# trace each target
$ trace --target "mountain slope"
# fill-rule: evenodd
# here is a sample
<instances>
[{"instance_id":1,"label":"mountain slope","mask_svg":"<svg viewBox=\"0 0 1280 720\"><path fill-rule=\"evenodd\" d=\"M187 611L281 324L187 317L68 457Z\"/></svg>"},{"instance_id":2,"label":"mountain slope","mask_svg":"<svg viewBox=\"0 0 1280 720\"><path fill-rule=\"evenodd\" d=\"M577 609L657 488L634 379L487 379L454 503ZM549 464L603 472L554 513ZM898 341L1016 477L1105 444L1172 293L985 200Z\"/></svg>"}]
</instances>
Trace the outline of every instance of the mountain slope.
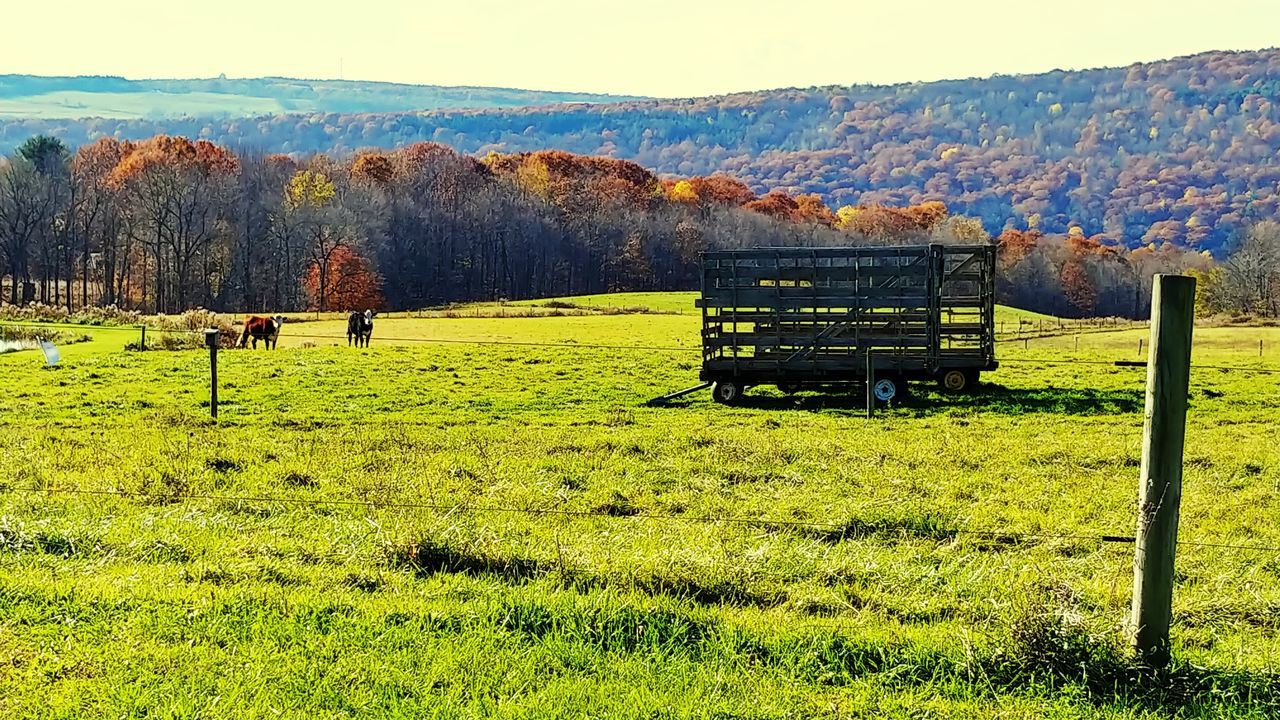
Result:
<instances>
[{"instance_id":1,"label":"mountain slope","mask_svg":"<svg viewBox=\"0 0 1280 720\"><path fill-rule=\"evenodd\" d=\"M433 86L338 80L304 80L284 78L161 80L131 80L115 77L53 77L0 75L0 118L76 119L94 117L120 119L200 117L226 118L291 113L403 112L463 107L489 108L583 102L603 102L629 99L621 96L495 88Z\"/></svg>"},{"instance_id":2,"label":"mountain slope","mask_svg":"<svg viewBox=\"0 0 1280 720\"><path fill-rule=\"evenodd\" d=\"M0 149L9 149L31 134L50 131L78 144L103 134L136 138L164 132L204 137L231 144L288 152L350 152L363 147L437 141L474 153L555 148L633 159L662 173L689 175L728 171L762 191L775 188L821 194L831 205L884 202L901 204L943 199L955 212L979 216L993 233L1008 225L1063 232L1074 226L1130 245L1169 242L1220 252L1250 220L1280 214L1280 49L1254 52L1219 52L1127 67L888 86L860 86L778 90L690 100L653 100L494 109L454 109L417 113L324 113L260 116L250 120L80 121L0 120Z\"/></svg>"}]
</instances>

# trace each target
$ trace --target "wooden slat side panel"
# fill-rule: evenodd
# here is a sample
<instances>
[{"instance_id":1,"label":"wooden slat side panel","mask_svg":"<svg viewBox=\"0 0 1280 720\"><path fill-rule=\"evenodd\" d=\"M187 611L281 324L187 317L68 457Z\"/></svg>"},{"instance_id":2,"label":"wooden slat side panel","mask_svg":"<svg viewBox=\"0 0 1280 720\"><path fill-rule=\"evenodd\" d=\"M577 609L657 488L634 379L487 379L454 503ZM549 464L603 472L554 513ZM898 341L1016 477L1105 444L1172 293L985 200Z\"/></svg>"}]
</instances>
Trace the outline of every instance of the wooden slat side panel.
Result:
<instances>
[{"instance_id":1,"label":"wooden slat side panel","mask_svg":"<svg viewBox=\"0 0 1280 720\"><path fill-rule=\"evenodd\" d=\"M766 248L711 252L703 255L702 298L697 304L703 315L704 371L723 372L727 362L734 376L766 377L769 369L821 374L838 365L839 372L859 372L867 350L875 350L878 357L910 357L927 373L944 366L987 367L994 361L994 247L951 245L841 248Z\"/></svg>"}]
</instances>

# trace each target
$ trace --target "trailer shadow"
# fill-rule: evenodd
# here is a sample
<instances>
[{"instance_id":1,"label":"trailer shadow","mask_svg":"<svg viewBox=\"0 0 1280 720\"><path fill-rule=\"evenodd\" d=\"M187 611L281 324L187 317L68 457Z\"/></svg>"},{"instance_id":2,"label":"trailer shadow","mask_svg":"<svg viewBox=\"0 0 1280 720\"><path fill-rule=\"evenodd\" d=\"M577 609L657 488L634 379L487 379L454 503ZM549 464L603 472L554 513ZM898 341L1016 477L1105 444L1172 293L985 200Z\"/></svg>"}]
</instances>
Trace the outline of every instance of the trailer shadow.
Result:
<instances>
[{"instance_id":1,"label":"trailer shadow","mask_svg":"<svg viewBox=\"0 0 1280 720\"><path fill-rule=\"evenodd\" d=\"M1013 415L1042 413L1083 416L1129 414L1143 410L1145 398L1142 390L1043 387L1039 388L1011 388L984 382L973 393L960 395L932 392L914 395L901 407L920 413L943 411L956 411Z\"/></svg>"},{"instance_id":2,"label":"trailer shadow","mask_svg":"<svg viewBox=\"0 0 1280 720\"><path fill-rule=\"evenodd\" d=\"M1106 390L1087 388L1012 388L983 382L974 392L957 395L941 393L922 387L914 388L910 396L887 407L878 407L876 412L898 415L924 416L938 414L997 414L1001 415L1054 414L1079 416L1128 414L1141 411L1144 404L1144 393L1139 390ZM792 410L857 415L865 414L865 394L861 387L838 388L804 391L795 395L781 395L774 391L756 391L745 394L736 406L761 410ZM671 401L665 407L685 407L689 401Z\"/></svg>"}]
</instances>

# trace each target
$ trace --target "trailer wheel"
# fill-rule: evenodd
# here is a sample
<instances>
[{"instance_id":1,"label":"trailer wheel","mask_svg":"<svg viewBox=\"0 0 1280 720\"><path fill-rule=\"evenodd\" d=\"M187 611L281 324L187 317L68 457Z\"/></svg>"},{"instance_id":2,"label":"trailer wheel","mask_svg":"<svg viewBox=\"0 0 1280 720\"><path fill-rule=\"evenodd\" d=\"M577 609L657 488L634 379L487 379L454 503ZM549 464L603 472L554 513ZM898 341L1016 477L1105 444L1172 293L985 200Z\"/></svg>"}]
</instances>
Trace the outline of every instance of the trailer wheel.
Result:
<instances>
[{"instance_id":1,"label":"trailer wheel","mask_svg":"<svg viewBox=\"0 0 1280 720\"><path fill-rule=\"evenodd\" d=\"M975 374L967 371L953 369L945 372L940 379L940 387L947 393L957 394L971 391L976 384L977 380Z\"/></svg>"},{"instance_id":2,"label":"trailer wheel","mask_svg":"<svg viewBox=\"0 0 1280 720\"><path fill-rule=\"evenodd\" d=\"M793 395L799 392L803 386L797 382L783 382L776 385L777 389L783 393L789 395Z\"/></svg>"},{"instance_id":3,"label":"trailer wheel","mask_svg":"<svg viewBox=\"0 0 1280 720\"><path fill-rule=\"evenodd\" d=\"M715 402L728 405L737 403L741 399L743 391L743 387L738 383L734 381L716 381L712 387L712 395Z\"/></svg>"}]
</instances>

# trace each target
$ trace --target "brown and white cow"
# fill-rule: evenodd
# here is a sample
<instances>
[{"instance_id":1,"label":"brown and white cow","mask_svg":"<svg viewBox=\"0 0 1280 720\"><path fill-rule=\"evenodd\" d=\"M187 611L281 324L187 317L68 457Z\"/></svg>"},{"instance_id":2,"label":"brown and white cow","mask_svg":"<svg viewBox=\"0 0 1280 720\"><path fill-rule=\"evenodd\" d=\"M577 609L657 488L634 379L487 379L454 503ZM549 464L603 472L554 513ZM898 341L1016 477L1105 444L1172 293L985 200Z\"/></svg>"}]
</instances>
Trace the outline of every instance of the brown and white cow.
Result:
<instances>
[{"instance_id":1,"label":"brown and white cow","mask_svg":"<svg viewBox=\"0 0 1280 720\"><path fill-rule=\"evenodd\" d=\"M254 316L245 319L243 332L236 347L243 347L252 338L252 346L255 350L259 340L263 340L267 349L275 349L280 329L285 319L281 314L270 317Z\"/></svg>"}]
</instances>

